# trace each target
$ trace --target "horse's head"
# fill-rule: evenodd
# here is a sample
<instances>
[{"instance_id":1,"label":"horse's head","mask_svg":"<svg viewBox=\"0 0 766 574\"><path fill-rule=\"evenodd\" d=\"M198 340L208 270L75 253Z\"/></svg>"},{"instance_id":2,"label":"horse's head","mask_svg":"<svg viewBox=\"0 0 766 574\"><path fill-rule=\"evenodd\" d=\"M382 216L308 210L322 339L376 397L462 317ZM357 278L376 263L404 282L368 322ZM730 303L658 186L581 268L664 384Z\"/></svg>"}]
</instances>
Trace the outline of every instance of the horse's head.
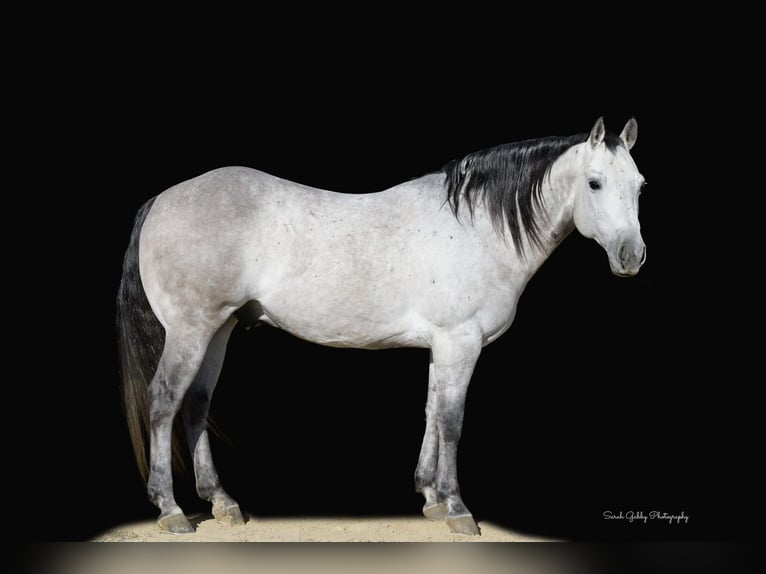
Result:
<instances>
[{"instance_id":1,"label":"horse's head","mask_svg":"<svg viewBox=\"0 0 766 574\"><path fill-rule=\"evenodd\" d=\"M637 124L635 119L629 120L618 138L605 132L603 119L599 118L593 127L587 140L578 146L578 174L575 181L574 223L579 232L586 237L595 239L607 252L611 270L616 276L634 276L646 259L646 248L641 236L638 215L638 198L645 181L629 153L637 139Z\"/></svg>"}]
</instances>

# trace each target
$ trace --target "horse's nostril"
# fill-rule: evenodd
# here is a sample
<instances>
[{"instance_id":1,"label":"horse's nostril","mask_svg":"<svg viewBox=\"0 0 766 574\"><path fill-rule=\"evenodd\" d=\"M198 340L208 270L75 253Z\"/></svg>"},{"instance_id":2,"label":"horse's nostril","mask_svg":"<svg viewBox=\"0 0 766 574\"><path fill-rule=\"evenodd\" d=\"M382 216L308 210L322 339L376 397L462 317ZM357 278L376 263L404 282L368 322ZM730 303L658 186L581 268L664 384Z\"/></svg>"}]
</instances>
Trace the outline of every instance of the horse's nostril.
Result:
<instances>
[{"instance_id":1,"label":"horse's nostril","mask_svg":"<svg viewBox=\"0 0 766 574\"><path fill-rule=\"evenodd\" d=\"M646 247L644 244L642 247L642 253L641 260L640 264L643 265L646 260Z\"/></svg>"},{"instance_id":2,"label":"horse's nostril","mask_svg":"<svg viewBox=\"0 0 766 574\"><path fill-rule=\"evenodd\" d=\"M618 251L618 257L620 262L624 264L626 260L628 257L628 251L626 247L626 244L623 243L620 247Z\"/></svg>"}]
</instances>

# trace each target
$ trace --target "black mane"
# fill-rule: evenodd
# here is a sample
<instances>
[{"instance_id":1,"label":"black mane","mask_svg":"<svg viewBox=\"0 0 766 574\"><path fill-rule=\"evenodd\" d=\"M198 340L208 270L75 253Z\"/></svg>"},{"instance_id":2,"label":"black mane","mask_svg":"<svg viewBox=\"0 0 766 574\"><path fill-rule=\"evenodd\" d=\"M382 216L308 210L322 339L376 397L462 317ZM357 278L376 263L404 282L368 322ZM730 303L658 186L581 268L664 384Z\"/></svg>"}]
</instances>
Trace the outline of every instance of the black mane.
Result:
<instances>
[{"instance_id":1,"label":"black mane","mask_svg":"<svg viewBox=\"0 0 766 574\"><path fill-rule=\"evenodd\" d=\"M495 228L502 233L507 222L517 253L524 255L524 234L528 241L540 247L542 243L538 221L538 215L542 207L542 183L555 160L569 148L587 140L589 133L570 136L553 136L506 144L469 154L463 158L449 162L443 169L447 191L447 200L457 218L461 200L465 202L472 217L477 202L483 198ZM604 141L611 152L623 144L619 137L607 131Z\"/></svg>"}]
</instances>

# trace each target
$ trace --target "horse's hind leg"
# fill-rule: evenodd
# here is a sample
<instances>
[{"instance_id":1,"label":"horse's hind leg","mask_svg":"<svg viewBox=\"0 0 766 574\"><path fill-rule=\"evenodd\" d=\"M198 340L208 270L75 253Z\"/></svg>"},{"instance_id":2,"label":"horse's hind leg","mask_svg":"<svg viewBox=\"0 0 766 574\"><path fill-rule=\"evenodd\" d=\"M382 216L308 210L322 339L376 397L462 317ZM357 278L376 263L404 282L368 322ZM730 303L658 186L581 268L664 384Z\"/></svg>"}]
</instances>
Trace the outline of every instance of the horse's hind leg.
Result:
<instances>
[{"instance_id":1,"label":"horse's hind leg","mask_svg":"<svg viewBox=\"0 0 766 574\"><path fill-rule=\"evenodd\" d=\"M211 334L191 328L167 330L163 352L156 372L149 386L150 448L150 471L147 483L147 490L150 500L160 509L159 526L163 529L175 533L193 532L193 528L174 499L171 463L173 421L181 406L182 401L203 361Z\"/></svg>"},{"instance_id":2,"label":"horse's hind leg","mask_svg":"<svg viewBox=\"0 0 766 574\"><path fill-rule=\"evenodd\" d=\"M187 392L182 407L182 415L190 451L193 456L193 460L197 492L201 498L212 503L212 513L217 520L233 525L243 524L244 520L238 505L223 489L213 462L209 441L207 417L211 400L222 366L229 337L237 320L232 317L220 328L209 344L204 360L191 386Z\"/></svg>"}]
</instances>

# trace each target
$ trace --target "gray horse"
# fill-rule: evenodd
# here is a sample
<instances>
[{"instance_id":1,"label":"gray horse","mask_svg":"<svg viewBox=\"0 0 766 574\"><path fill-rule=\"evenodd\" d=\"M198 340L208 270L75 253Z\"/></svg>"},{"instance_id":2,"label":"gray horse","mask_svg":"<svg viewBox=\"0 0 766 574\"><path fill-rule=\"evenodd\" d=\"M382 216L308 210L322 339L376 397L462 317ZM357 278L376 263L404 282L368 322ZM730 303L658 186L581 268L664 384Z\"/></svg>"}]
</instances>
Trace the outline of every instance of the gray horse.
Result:
<instances>
[{"instance_id":1,"label":"gray horse","mask_svg":"<svg viewBox=\"0 0 766 574\"><path fill-rule=\"evenodd\" d=\"M221 168L174 186L148 201L138 213L124 263L118 299L123 398L138 465L146 481L149 498L160 509L159 526L174 533L194 531L174 497L171 469L174 418L180 411L193 461L198 495L211 503L215 518L234 524L244 521L238 505L222 488L211 456L206 417L230 335L237 322L267 324L321 345L374 349L415 346L430 349L425 432L415 476L416 489L426 498L423 512L428 519L445 520L453 532L478 535L479 529L460 495L457 477L457 451L468 384L482 348L502 335L512 323L520 295L536 270L573 229L598 242L606 251L612 272L622 277L636 274L646 258L638 218L638 197L644 181L629 152L637 139L637 121L630 119L619 136L607 132L600 118L588 134L523 141L473 153L447 164L442 170L377 193L353 195L315 189L244 167ZM145 443L149 442L148 469Z\"/></svg>"}]
</instances>

